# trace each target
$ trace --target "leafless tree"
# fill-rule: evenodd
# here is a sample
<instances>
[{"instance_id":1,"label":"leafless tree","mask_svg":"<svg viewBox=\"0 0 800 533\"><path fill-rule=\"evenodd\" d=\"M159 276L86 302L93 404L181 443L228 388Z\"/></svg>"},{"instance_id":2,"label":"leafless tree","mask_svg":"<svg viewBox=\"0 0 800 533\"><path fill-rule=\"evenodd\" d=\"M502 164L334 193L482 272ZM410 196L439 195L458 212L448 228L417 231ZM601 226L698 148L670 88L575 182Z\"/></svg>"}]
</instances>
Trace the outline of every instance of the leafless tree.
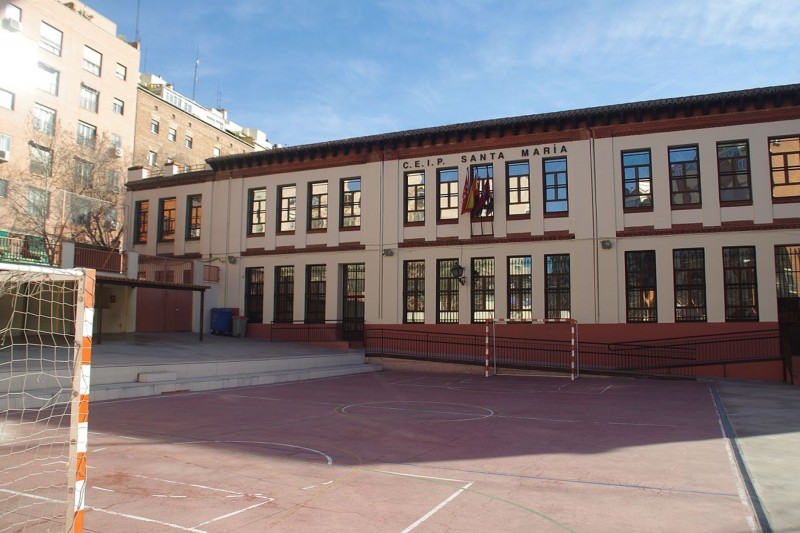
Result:
<instances>
[{"instance_id":1,"label":"leafless tree","mask_svg":"<svg viewBox=\"0 0 800 533\"><path fill-rule=\"evenodd\" d=\"M120 243L123 217L122 209L124 197L122 186L125 167L119 151L111 139L92 130L68 131L55 121L49 122L33 116L30 121L29 159L26 167L23 162L1 171L8 181L5 219L10 221L12 231L25 239L25 252L35 247L37 253L46 253L49 264L54 264L61 244L65 240L111 248Z\"/></svg>"}]
</instances>

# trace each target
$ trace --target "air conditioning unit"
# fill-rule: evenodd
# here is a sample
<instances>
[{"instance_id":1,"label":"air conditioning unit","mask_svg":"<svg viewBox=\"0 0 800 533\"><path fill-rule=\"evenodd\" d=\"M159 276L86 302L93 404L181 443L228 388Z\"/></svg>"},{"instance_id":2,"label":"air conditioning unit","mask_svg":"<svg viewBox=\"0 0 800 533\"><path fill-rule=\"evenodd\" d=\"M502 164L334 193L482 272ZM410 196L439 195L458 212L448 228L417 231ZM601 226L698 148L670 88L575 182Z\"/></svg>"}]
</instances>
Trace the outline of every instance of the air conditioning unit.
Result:
<instances>
[{"instance_id":1,"label":"air conditioning unit","mask_svg":"<svg viewBox=\"0 0 800 533\"><path fill-rule=\"evenodd\" d=\"M5 150L0 150L0 162L8 162L10 157L10 155L9 151Z\"/></svg>"},{"instance_id":2,"label":"air conditioning unit","mask_svg":"<svg viewBox=\"0 0 800 533\"><path fill-rule=\"evenodd\" d=\"M19 20L8 17L4 18L2 23L3 27L10 31L21 31L22 25Z\"/></svg>"},{"instance_id":3,"label":"air conditioning unit","mask_svg":"<svg viewBox=\"0 0 800 533\"><path fill-rule=\"evenodd\" d=\"M124 152L122 148L115 147L114 149L113 147L113 153L115 157L120 158L124 156Z\"/></svg>"}]
</instances>

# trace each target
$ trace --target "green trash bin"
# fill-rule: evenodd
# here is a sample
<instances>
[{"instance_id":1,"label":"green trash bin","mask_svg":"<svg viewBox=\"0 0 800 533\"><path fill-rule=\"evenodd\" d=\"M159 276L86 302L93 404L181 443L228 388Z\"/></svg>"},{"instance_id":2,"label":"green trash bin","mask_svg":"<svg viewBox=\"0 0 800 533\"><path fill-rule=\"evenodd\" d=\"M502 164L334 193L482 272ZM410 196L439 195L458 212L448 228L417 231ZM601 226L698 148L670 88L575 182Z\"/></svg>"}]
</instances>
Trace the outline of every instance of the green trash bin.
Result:
<instances>
[{"instance_id":1,"label":"green trash bin","mask_svg":"<svg viewBox=\"0 0 800 533\"><path fill-rule=\"evenodd\" d=\"M246 316L232 316L232 335L236 337L242 338L246 337L246 331L248 320Z\"/></svg>"}]
</instances>

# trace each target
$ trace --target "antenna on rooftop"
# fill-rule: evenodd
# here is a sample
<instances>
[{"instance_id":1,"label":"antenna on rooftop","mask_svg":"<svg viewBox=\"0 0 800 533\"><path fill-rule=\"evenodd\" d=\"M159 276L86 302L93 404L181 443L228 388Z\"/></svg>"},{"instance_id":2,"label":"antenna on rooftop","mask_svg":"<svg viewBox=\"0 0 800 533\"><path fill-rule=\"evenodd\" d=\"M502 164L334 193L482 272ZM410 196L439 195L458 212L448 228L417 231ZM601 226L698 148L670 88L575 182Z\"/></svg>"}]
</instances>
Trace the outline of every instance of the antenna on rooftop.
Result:
<instances>
[{"instance_id":1,"label":"antenna on rooftop","mask_svg":"<svg viewBox=\"0 0 800 533\"><path fill-rule=\"evenodd\" d=\"M135 31L135 41L138 43L142 42L141 41L140 30L139 31L140 25L139 27L140 15L140 8L141 0L137 0L136 24Z\"/></svg>"},{"instance_id":2,"label":"antenna on rooftop","mask_svg":"<svg viewBox=\"0 0 800 533\"><path fill-rule=\"evenodd\" d=\"M218 109L222 109L222 93L218 87L217 92L217 99L216 108Z\"/></svg>"},{"instance_id":3,"label":"antenna on rooftop","mask_svg":"<svg viewBox=\"0 0 800 533\"><path fill-rule=\"evenodd\" d=\"M194 79L193 89L192 96L192 100L195 100L196 89L198 80L198 70L200 61L199 58L199 45L197 45L196 58L195 64Z\"/></svg>"}]
</instances>

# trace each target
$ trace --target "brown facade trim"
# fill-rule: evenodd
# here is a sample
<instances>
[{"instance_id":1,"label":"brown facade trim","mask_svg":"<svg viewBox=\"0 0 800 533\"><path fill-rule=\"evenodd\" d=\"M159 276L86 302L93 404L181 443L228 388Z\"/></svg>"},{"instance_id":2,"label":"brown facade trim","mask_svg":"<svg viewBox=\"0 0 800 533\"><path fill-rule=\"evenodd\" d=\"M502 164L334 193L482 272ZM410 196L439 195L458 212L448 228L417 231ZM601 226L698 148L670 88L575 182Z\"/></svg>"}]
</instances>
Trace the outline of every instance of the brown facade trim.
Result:
<instances>
[{"instance_id":1,"label":"brown facade trim","mask_svg":"<svg viewBox=\"0 0 800 533\"><path fill-rule=\"evenodd\" d=\"M434 241L423 241L415 239L398 243L398 248L415 248L438 247L444 247L456 245L465 246L493 244L499 244L561 240L571 240L575 238L574 234L567 231L555 231L551 232L547 232L543 235L517 234L510 234L505 237L476 237L466 240L459 239L455 237L442 238Z\"/></svg>"},{"instance_id":2,"label":"brown facade trim","mask_svg":"<svg viewBox=\"0 0 800 533\"><path fill-rule=\"evenodd\" d=\"M800 229L800 218L792 218L790 219L778 219L772 223L758 224L748 221L743 221L723 222L721 226L704 226L701 224L691 224L675 225L670 228L655 229L651 226L627 228L624 230L616 232L616 237L666 236L671 235L693 234L704 233L721 233L751 231L772 231L792 229Z\"/></svg>"},{"instance_id":3,"label":"brown facade trim","mask_svg":"<svg viewBox=\"0 0 800 533\"><path fill-rule=\"evenodd\" d=\"M366 249L366 245L355 243L347 243L336 246L315 245L299 248L288 247L271 250L254 248L250 248L241 252L241 257L251 257L310 253L332 252L353 251L362 251Z\"/></svg>"}]
</instances>

